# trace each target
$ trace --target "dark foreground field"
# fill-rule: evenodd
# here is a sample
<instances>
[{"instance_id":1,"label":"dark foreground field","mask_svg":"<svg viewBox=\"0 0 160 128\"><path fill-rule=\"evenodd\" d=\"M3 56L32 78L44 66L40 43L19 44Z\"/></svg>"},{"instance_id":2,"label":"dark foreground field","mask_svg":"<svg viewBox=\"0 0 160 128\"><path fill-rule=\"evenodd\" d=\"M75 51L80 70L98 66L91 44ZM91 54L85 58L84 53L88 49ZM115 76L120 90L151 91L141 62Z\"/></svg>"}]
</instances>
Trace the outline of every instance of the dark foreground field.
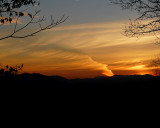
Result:
<instances>
[{"instance_id":1,"label":"dark foreground field","mask_svg":"<svg viewBox=\"0 0 160 128\"><path fill-rule=\"evenodd\" d=\"M123 76L103 77L99 77L88 79L75 79L69 80L62 77L56 76L46 76L39 74L21 74L21 75L5 77L0 77L1 84L0 86L1 98L4 99L8 102L8 99L12 99L12 102L17 99L21 99L17 101L20 103L24 101L26 102L30 98L28 102L32 101L33 105L37 101L50 103L56 105L57 105L57 101L61 103L63 103L62 108L66 108L68 104L73 104L77 103L79 107L81 102L83 105L93 103L91 107L99 105L103 108L103 106L112 108L112 107L116 110L120 111L121 105L125 108L131 108L128 106L134 106L136 109L141 104L145 103L143 110L147 106L151 105L157 106L154 104L159 104L160 84L160 77L157 77L149 75L139 76L141 75L127 76Z\"/></svg>"}]
</instances>

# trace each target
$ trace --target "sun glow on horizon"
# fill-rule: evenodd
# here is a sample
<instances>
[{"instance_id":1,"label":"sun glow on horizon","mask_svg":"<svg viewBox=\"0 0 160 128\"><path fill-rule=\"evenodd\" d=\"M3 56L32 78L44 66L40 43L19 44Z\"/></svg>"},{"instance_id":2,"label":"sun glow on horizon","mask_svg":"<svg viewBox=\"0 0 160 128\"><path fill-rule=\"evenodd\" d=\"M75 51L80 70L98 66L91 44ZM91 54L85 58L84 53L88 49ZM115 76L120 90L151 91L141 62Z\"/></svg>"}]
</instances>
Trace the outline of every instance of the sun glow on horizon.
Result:
<instances>
[{"instance_id":1,"label":"sun glow on horizon","mask_svg":"<svg viewBox=\"0 0 160 128\"><path fill-rule=\"evenodd\" d=\"M138 40L134 38L130 39L121 35L123 24L122 22L116 22L110 23L105 23L92 23L79 25L62 26L49 31L43 32L43 36L37 36L32 42L28 39L20 40L6 40L9 42L2 41L1 45L0 56L1 63L4 65L6 64L10 65L19 64L24 64L24 71L32 73L36 72L41 73L47 75L60 75L65 77L72 78L94 77L102 75L111 76L115 75L114 70L120 70L118 74L124 74L123 70L129 74L131 74L128 70L136 71L140 74L148 74L147 70L151 70L145 65L147 65L145 61L159 50L154 44L151 44L154 38L150 36Z\"/></svg>"},{"instance_id":2,"label":"sun glow on horizon","mask_svg":"<svg viewBox=\"0 0 160 128\"><path fill-rule=\"evenodd\" d=\"M138 66L134 66L127 69L132 70L145 70L149 68L146 68L146 65L136 65Z\"/></svg>"}]
</instances>

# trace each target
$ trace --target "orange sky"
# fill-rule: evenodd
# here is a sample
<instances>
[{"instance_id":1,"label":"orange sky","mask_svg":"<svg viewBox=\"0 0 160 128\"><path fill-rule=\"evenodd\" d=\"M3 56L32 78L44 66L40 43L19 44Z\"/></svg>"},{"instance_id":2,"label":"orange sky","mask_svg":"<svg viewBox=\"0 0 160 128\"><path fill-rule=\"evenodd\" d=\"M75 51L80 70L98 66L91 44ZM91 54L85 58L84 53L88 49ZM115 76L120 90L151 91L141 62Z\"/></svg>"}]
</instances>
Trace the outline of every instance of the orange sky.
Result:
<instances>
[{"instance_id":1,"label":"orange sky","mask_svg":"<svg viewBox=\"0 0 160 128\"><path fill-rule=\"evenodd\" d=\"M24 64L23 72L35 73L41 73L47 75L59 75L63 76L67 78L83 78L101 76L123 75L144 74L152 73L152 67L149 67L150 60L154 58L159 52L159 48L154 42L156 37L150 36L143 37L139 39L135 38L128 38L122 35L122 30L125 25L127 21L119 21L117 22L103 22L82 24L72 25L65 25L54 28L56 29L46 31L41 33L33 38L21 39L9 39L1 41L0 46L0 64L3 66L7 64L9 65Z\"/></svg>"},{"instance_id":2,"label":"orange sky","mask_svg":"<svg viewBox=\"0 0 160 128\"><path fill-rule=\"evenodd\" d=\"M156 37L151 35L147 35L139 39L135 38L127 38L122 34L125 26L128 22L129 17L134 20L137 16L137 12L127 10L127 11L122 10L118 5L112 5L109 1L103 0L45 0L41 1L40 6L32 7L25 10L32 13L36 10L41 10L41 13L35 18L39 18L45 16L47 20L45 23L48 23L51 15L56 19L60 18L64 14L70 18L67 21L57 27L47 31L44 31L35 36L24 39L8 39L0 41L0 66L5 68L5 64L11 66L24 64L24 69L19 73L40 73L46 75L59 75L68 78L89 78L99 76L128 75L140 74L138 75L150 74L154 75L154 68L150 64L151 60L156 59L159 54L159 46L155 44ZM0 25L0 37L12 33L15 27L15 19L13 23L14 24ZM17 34L23 35L35 30L40 24L31 26ZM27 22L27 18L23 18L18 21L19 25L23 25Z\"/></svg>"}]
</instances>

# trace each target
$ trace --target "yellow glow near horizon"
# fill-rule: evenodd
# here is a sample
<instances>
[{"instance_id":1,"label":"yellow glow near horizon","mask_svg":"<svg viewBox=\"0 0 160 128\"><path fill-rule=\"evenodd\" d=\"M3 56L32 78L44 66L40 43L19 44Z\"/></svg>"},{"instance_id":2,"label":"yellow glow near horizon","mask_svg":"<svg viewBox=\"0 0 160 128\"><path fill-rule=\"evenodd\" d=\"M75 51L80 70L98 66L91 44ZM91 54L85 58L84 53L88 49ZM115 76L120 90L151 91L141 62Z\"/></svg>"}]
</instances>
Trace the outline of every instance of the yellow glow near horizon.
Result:
<instances>
[{"instance_id":1,"label":"yellow glow near horizon","mask_svg":"<svg viewBox=\"0 0 160 128\"><path fill-rule=\"evenodd\" d=\"M133 70L143 70L147 69L146 66L147 65L139 65L131 67L128 69Z\"/></svg>"},{"instance_id":2,"label":"yellow glow near horizon","mask_svg":"<svg viewBox=\"0 0 160 128\"><path fill-rule=\"evenodd\" d=\"M27 72L32 73L36 72L41 73L47 75L59 75L64 76L70 78L75 78L90 77L98 76L102 75L109 76L114 76L112 70L122 70L119 72L123 72L123 70L150 70L146 65L148 64L148 60L156 54L158 53L159 49L154 43L154 36L148 36L140 39L132 38L128 38L122 35L122 29L125 25L124 21L120 21L122 22L117 22L86 24L57 27L53 30L49 30L44 32L40 35L33 38L29 38L22 40L12 40L2 41L0 45L0 55L1 65L9 65L24 64L23 72Z\"/></svg>"}]
</instances>

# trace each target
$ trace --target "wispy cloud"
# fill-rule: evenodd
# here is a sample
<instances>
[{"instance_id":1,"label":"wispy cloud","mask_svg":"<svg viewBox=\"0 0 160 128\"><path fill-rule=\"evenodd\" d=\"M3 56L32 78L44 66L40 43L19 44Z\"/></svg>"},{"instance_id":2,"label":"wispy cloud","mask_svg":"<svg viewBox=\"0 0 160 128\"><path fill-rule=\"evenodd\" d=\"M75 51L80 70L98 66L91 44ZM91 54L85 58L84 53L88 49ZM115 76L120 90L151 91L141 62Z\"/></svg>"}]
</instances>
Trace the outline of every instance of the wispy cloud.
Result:
<instances>
[{"instance_id":1,"label":"wispy cloud","mask_svg":"<svg viewBox=\"0 0 160 128\"><path fill-rule=\"evenodd\" d=\"M86 77L86 74L90 74L90 76L105 75L112 76L113 74L111 70L131 69L129 68L135 69L134 67L141 65L148 65L143 62L148 59L159 50L157 46L155 46L153 42L155 38L152 36L148 36L140 39L124 37L121 33L123 28L125 25L125 21L121 22L105 23L100 23L86 24L65 26L57 27L53 30L49 30L38 35L32 39L18 40L7 40L7 42L3 41L1 44L0 59L4 65L5 63L9 64L22 63L26 64L24 71L37 72L53 75L52 74L62 75L68 77L79 77L74 75L78 72L80 77Z\"/></svg>"}]
</instances>

